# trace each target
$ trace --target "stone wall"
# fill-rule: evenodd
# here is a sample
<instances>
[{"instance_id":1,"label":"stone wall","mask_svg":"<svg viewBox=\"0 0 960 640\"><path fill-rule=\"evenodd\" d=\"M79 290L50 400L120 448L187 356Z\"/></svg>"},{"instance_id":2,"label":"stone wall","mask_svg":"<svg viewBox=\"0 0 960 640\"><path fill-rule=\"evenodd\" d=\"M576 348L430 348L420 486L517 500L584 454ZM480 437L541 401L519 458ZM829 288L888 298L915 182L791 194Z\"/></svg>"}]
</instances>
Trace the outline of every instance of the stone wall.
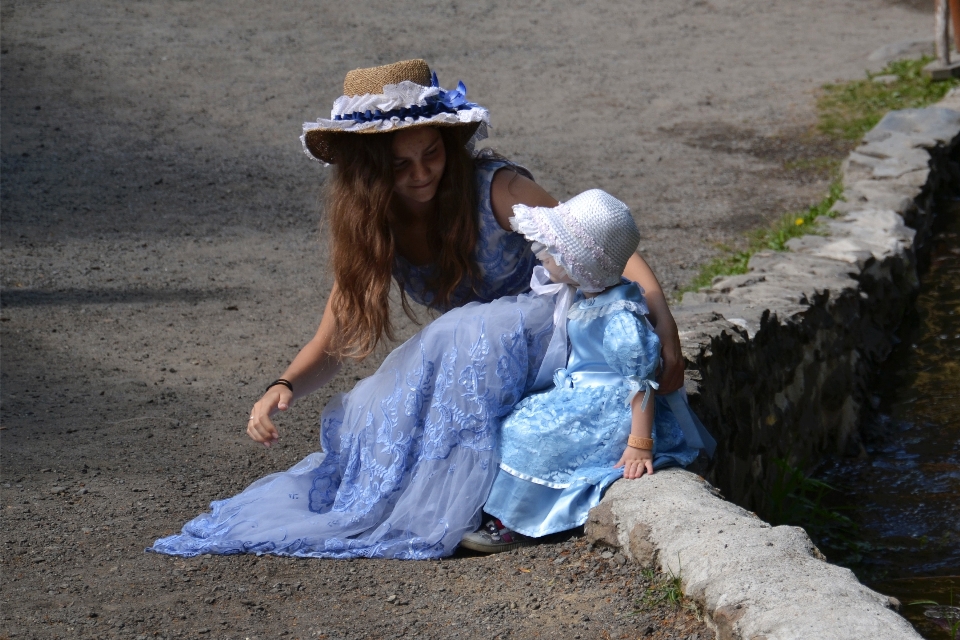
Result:
<instances>
[{"instance_id":1,"label":"stone wall","mask_svg":"<svg viewBox=\"0 0 960 640\"><path fill-rule=\"evenodd\" d=\"M870 384L878 363L890 352L893 333L918 289L918 269L934 225L938 199L960 196L960 91L956 90L936 107L889 113L844 164L845 200L833 208L842 215L825 223L825 233L790 240L790 252L761 252L752 257L748 274L718 279L709 289L685 296L676 313L688 366L687 389L693 404L719 441L717 454L705 472L727 497L751 509L761 507L775 473L774 461L781 457L795 466L815 463L825 452L858 452L861 417L871 401ZM862 640L919 640L920 636L896 613L899 603L860 584L851 571L828 563L801 527L769 525L747 509L722 499L715 488L690 470L668 469L637 481L617 481L591 513L585 532L594 543L615 546L635 562L681 576L685 595L699 603L719 640Z\"/></svg>"},{"instance_id":2,"label":"stone wall","mask_svg":"<svg viewBox=\"0 0 960 640\"><path fill-rule=\"evenodd\" d=\"M860 451L860 426L872 399L871 388L875 372L892 348L893 334L918 291L918 267L934 223L937 199L960 194L960 104L953 110L946 106L889 113L843 164L844 199L833 207L841 216L822 224L825 235L808 235L788 242L789 252L762 251L752 257L745 275L717 278L707 290L686 294L676 314L689 370L688 387L692 403L720 443L717 454L705 474L730 500L762 513L770 486L780 472L773 460L783 459L793 466L810 469L827 453L856 454Z\"/></svg>"}]
</instances>

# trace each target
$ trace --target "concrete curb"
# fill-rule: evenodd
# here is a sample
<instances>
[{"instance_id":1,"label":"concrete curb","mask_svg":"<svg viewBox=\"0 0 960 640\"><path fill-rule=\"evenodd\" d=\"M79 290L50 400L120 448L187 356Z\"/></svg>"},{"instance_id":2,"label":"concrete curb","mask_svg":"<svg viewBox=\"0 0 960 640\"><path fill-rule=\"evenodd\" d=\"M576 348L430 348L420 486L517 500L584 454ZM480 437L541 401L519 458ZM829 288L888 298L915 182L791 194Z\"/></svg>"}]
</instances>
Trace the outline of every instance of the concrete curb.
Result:
<instances>
[{"instance_id":1,"label":"concrete curb","mask_svg":"<svg viewBox=\"0 0 960 640\"><path fill-rule=\"evenodd\" d=\"M843 164L844 200L833 208L844 216L826 222L827 235L811 235L789 241L790 252L760 252L752 257L748 274L717 279L707 290L686 295L676 314L689 370L687 386L692 402L719 440L718 454L707 475L730 498L756 509L776 475L774 460L781 457L797 467L825 452L857 451L862 406L868 402L871 371L890 353L892 335L918 288L917 255L931 233L933 200L943 188L948 159L939 144L949 144L960 132L960 90L955 89L937 106L888 113ZM800 527L770 526L748 511L722 499L716 489L694 473L668 469L640 481L617 481L590 516L586 535L595 542L618 547L634 561L681 576L685 593L700 603L719 640L921 638L894 610L900 603L862 586L851 571L828 563Z\"/></svg>"},{"instance_id":2,"label":"concrete curb","mask_svg":"<svg viewBox=\"0 0 960 640\"><path fill-rule=\"evenodd\" d=\"M742 639L759 640L816 639L901 640L919 637L907 621L891 609L898 603L862 585L850 570L827 563L802 528L785 526L772 527L754 514L720 498L708 483L694 473L670 468L638 482L619 481L610 488L601 505L591 512L588 534L594 541L620 547L629 558L645 566L657 566L682 578L684 593L699 602L719 640Z\"/></svg>"}]
</instances>

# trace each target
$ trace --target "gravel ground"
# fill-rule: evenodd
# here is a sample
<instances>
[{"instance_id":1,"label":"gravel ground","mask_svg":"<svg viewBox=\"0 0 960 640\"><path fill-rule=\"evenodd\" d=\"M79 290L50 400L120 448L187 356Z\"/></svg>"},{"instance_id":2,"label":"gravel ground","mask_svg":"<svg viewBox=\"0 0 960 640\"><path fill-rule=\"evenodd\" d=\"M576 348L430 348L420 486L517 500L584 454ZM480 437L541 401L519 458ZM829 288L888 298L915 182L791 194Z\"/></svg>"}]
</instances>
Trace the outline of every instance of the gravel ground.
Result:
<instances>
[{"instance_id":1,"label":"gravel ground","mask_svg":"<svg viewBox=\"0 0 960 640\"><path fill-rule=\"evenodd\" d=\"M447 87L464 78L474 99L492 108L495 147L530 167L552 194L563 199L589 187L604 187L634 207L645 239L641 247L669 291L685 283L717 247L776 214L820 198L826 178L803 161L843 150L809 133L814 89L825 81L860 76L875 47L928 34L932 17L911 4L876 0L613 2L588 7L566 0L517 4L490 0L464 4L373 2L334 7L302 2L18 2L0 4L2 272L2 432L2 557L0 637L390 637L711 637L691 611L644 600L649 578L573 537L499 559L462 555L440 562L339 562L227 557L184 561L141 553L153 540L265 473L290 466L317 446L316 417L332 393L348 389L380 360L348 365L336 381L283 416L280 446L259 449L242 434L249 407L315 329L328 289L317 195L324 171L299 149L299 123L326 113L346 69L417 56L429 59ZM400 320L402 337L417 328Z\"/></svg>"}]
</instances>

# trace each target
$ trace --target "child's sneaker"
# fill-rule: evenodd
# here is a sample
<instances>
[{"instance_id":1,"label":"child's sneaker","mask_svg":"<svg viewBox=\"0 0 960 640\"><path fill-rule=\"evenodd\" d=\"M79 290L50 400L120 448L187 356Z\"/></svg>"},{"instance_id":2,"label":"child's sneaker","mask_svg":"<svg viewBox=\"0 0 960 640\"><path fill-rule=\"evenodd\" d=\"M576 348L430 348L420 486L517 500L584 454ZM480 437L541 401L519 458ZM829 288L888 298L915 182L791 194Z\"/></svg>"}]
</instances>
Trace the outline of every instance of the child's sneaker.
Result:
<instances>
[{"instance_id":1,"label":"child's sneaker","mask_svg":"<svg viewBox=\"0 0 960 640\"><path fill-rule=\"evenodd\" d=\"M489 519L486 524L476 531L465 535L461 541L460 546L478 552L491 554L509 551L524 546L532 544L533 539L508 529L497 519Z\"/></svg>"}]
</instances>

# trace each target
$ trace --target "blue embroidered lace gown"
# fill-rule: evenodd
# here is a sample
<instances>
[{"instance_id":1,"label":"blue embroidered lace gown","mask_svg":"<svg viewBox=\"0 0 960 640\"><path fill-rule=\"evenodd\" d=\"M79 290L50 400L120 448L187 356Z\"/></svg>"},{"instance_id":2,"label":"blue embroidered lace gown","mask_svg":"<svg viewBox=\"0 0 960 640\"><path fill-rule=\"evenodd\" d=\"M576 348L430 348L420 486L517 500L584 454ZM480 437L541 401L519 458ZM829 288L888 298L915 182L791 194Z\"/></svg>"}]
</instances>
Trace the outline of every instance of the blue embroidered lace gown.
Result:
<instances>
[{"instance_id":1,"label":"blue embroidered lace gown","mask_svg":"<svg viewBox=\"0 0 960 640\"><path fill-rule=\"evenodd\" d=\"M631 397L650 389L660 362L660 342L646 318L647 310L640 286L630 282L574 304L567 315L570 353L566 368L557 371L554 387L526 397L502 423L500 470L484 509L511 529L534 538L584 525L589 510L598 504L605 489L622 475L622 469L612 468L623 454L631 428ZM690 464L699 453L688 441L685 430L698 448L711 440L690 410L684 396L678 393L656 397L654 429L654 468ZM686 425L682 428L675 410Z\"/></svg>"},{"instance_id":2,"label":"blue embroidered lace gown","mask_svg":"<svg viewBox=\"0 0 960 640\"><path fill-rule=\"evenodd\" d=\"M150 551L175 555L254 553L335 558L365 557L432 558L451 554L464 534L478 528L481 508L498 469L497 435L500 420L532 386L554 329L555 296L529 294L510 296L528 289L535 260L522 236L500 229L490 207L490 186L494 172L504 164L489 162L478 166L480 237L476 257L484 276L482 282L459 289L457 303L480 300L446 313L391 353L375 374L357 384L351 392L329 402L321 418L321 452L312 453L289 470L261 478L235 497L211 503L211 510L184 525L182 533L157 540ZM423 282L430 270L398 261L395 274L410 296L427 304L431 302Z\"/></svg>"}]
</instances>

